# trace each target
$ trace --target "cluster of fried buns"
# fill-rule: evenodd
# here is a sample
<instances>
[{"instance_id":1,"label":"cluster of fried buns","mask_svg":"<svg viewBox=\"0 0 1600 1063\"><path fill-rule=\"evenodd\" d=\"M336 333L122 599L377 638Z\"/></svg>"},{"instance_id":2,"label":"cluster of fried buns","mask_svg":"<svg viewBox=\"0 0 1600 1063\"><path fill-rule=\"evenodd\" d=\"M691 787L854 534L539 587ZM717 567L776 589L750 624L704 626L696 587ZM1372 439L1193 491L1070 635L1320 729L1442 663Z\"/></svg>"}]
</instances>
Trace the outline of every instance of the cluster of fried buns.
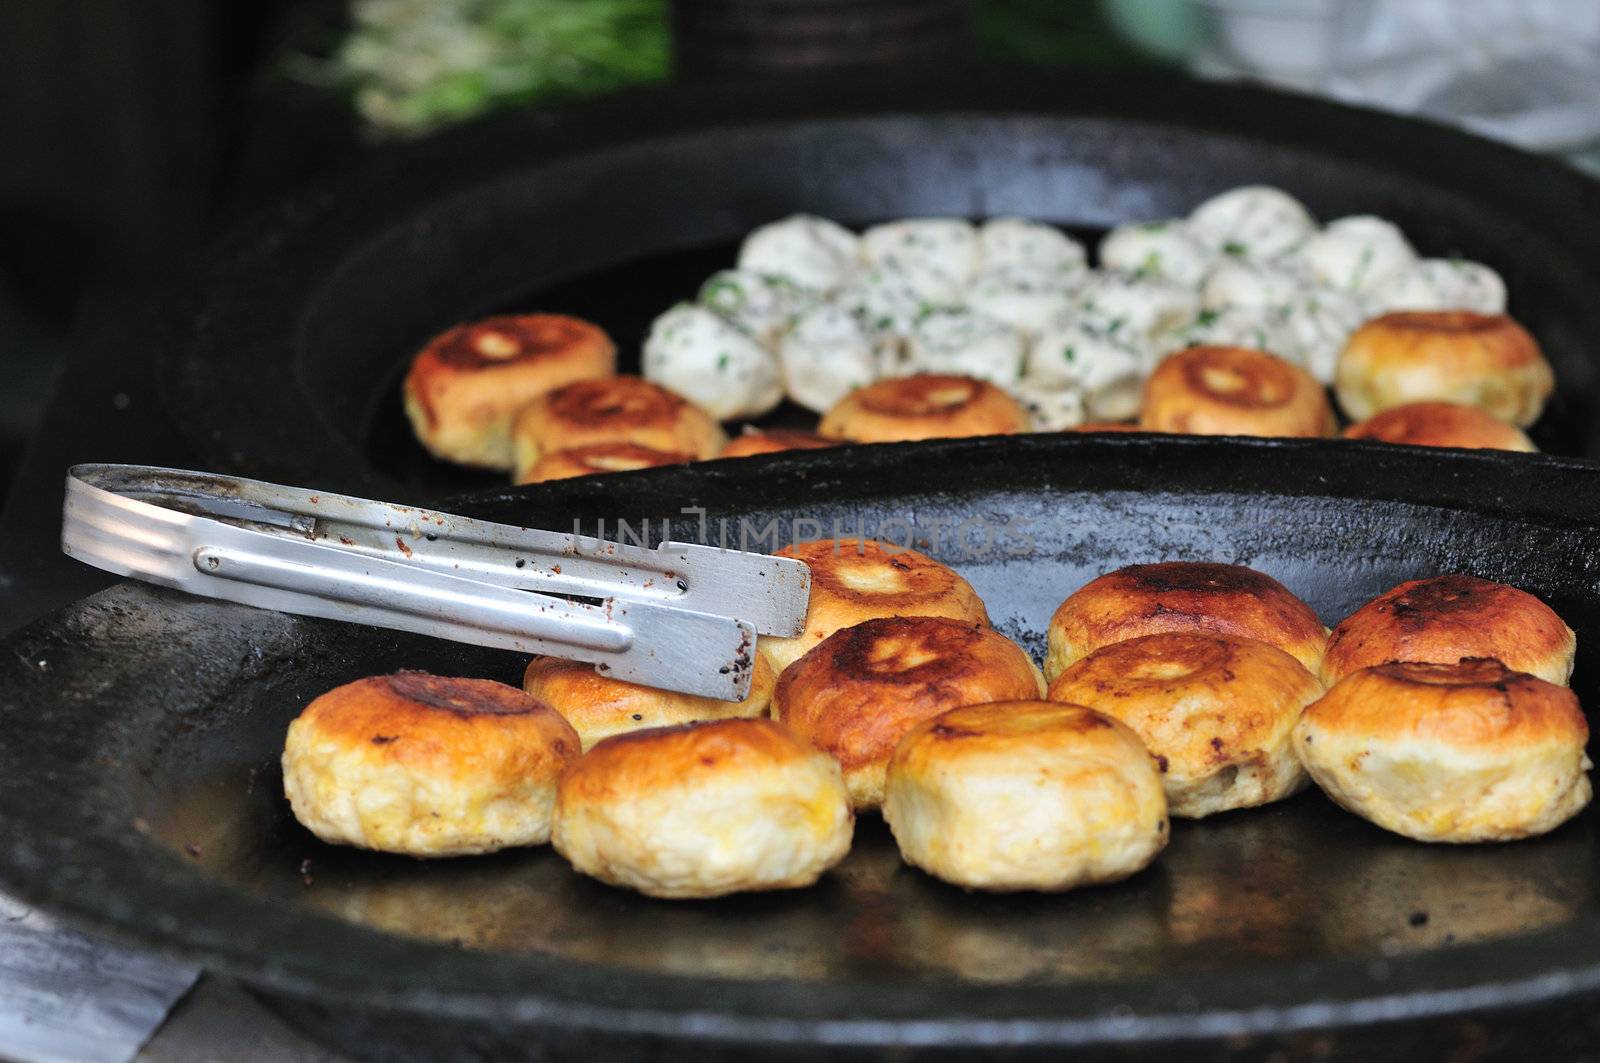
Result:
<instances>
[{"instance_id":1,"label":"cluster of fried buns","mask_svg":"<svg viewBox=\"0 0 1600 1063\"><path fill-rule=\"evenodd\" d=\"M586 665L540 656L527 665L522 688L407 672L358 680L316 698L290 727L283 759L285 789L297 819L326 841L418 856L455 856L549 841L581 873L658 897L685 898L807 886L848 854L856 814L879 809L908 863L967 889L1055 891L1128 877L1152 863L1169 840L1169 817L1197 818L1278 801L1314 782L1340 805L1389 830L1424 841L1473 842L1522 838L1556 828L1589 802L1586 720L1569 688L1576 636L1546 604L1516 588L1461 574L1408 581L1364 605L1329 632L1309 606L1271 576L1237 565L1185 561L1135 565L1101 575L1064 599L1049 623L1044 668L994 627L975 589L955 571L923 554L866 539L831 539L794 544L780 552L809 564L814 587L801 634L760 640L750 695L736 704L658 690L600 675Z\"/></svg>"},{"instance_id":2,"label":"cluster of fried buns","mask_svg":"<svg viewBox=\"0 0 1600 1063\"><path fill-rule=\"evenodd\" d=\"M464 464L506 469L522 483L834 445L1012 434L1036 428L1038 420L1018 397L979 376L920 374L885 378L850 391L822 415L816 431L751 428L729 441L715 417L679 394L639 377L615 374L616 348L604 331L591 323L555 314L501 315L457 326L429 341L414 359L404 385L405 408L419 440L438 457ZM1522 429L1536 420L1553 388L1553 374L1532 336L1510 317L1459 311L1409 311L1374 318L1352 334L1337 363L1333 388L1345 413L1357 421L1342 432L1345 438L1415 445L1531 451L1536 448ZM1078 424L1079 432L1125 431L1279 437L1329 437L1339 429L1326 389L1307 370L1263 350L1224 346L1193 346L1166 357L1146 379L1136 422Z\"/></svg>"}]
</instances>

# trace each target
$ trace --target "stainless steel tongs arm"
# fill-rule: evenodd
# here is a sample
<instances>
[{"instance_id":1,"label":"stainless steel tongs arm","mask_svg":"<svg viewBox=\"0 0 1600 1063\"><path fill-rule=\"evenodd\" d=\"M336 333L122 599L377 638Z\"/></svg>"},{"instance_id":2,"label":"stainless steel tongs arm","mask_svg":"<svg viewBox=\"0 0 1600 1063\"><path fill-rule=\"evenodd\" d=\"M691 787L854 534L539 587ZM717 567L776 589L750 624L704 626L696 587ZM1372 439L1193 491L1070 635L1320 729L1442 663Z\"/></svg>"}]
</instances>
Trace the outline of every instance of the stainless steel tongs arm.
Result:
<instances>
[{"instance_id":1,"label":"stainless steel tongs arm","mask_svg":"<svg viewBox=\"0 0 1600 1063\"><path fill-rule=\"evenodd\" d=\"M674 543L653 550L481 522L446 514L228 477L147 467L91 465L69 471L62 541L66 553L109 571L193 593L291 613L358 622L476 644L588 661L618 678L734 701L748 693L757 625L729 611L713 612L693 606L753 604L767 627L789 633L803 622L810 575L799 562ZM553 596L569 593L602 600L599 606Z\"/></svg>"}]
</instances>

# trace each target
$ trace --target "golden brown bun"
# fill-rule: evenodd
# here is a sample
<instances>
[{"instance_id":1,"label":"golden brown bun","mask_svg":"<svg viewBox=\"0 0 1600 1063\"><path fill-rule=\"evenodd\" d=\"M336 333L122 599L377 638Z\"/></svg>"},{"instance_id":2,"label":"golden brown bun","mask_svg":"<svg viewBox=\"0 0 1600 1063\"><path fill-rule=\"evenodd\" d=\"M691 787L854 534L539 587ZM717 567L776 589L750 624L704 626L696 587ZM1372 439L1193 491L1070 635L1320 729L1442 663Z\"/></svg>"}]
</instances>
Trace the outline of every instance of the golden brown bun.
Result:
<instances>
[{"instance_id":1,"label":"golden brown bun","mask_svg":"<svg viewBox=\"0 0 1600 1063\"><path fill-rule=\"evenodd\" d=\"M1315 675L1320 665L1328 633L1312 609L1272 577L1243 566L1196 562L1167 562L1131 566L1100 576L1069 596L1057 609L1049 625L1045 674L1052 681L1072 664L1103 646L1141 636L1166 632L1195 631L1257 639L1286 651Z\"/></svg>"},{"instance_id":2,"label":"golden brown bun","mask_svg":"<svg viewBox=\"0 0 1600 1063\"><path fill-rule=\"evenodd\" d=\"M627 442L589 444L572 448L546 452L527 469L519 469L515 483L525 484L592 475L631 471L682 464L695 460L693 455L681 452L665 452Z\"/></svg>"},{"instance_id":3,"label":"golden brown bun","mask_svg":"<svg viewBox=\"0 0 1600 1063\"><path fill-rule=\"evenodd\" d=\"M823 416L818 429L821 435L838 440L873 443L1009 434L1028 430L1028 415L1016 401L995 385L968 377L941 375L919 375L881 380L850 393Z\"/></svg>"},{"instance_id":4,"label":"golden brown bun","mask_svg":"<svg viewBox=\"0 0 1600 1063\"><path fill-rule=\"evenodd\" d=\"M1351 335L1336 365L1335 388L1341 407L1352 420L1363 420L1382 410L1416 401L1435 400L1475 406L1502 420L1525 427L1537 420L1554 386L1554 373L1531 335L1509 316L1456 311L1389 313L1368 322Z\"/></svg>"},{"instance_id":5,"label":"golden brown bun","mask_svg":"<svg viewBox=\"0 0 1600 1063\"><path fill-rule=\"evenodd\" d=\"M1367 603L1333 628L1321 669L1322 681L1329 686L1359 669L1392 661L1452 663L1466 657L1495 658L1512 668L1563 685L1571 678L1577 637L1555 612L1533 595L1512 587L1460 573L1405 582Z\"/></svg>"},{"instance_id":6,"label":"golden brown bun","mask_svg":"<svg viewBox=\"0 0 1600 1063\"><path fill-rule=\"evenodd\" d=\"M636 730L727 718L752 718L767 715L776 678L767 662L758 657L753 670L750 692L742 702L731 702L648 687L598 674L591 664L538 655L528 664L524 677L524 690L548 703L575 728L586 751L605 737Z\"/></svg>"},{"instance_id":7,"label":"golden brown bun","mask_svg":"<svg viewBox=\"0 0 1600 1063\"><path fill-rule=\"evenodd\" d=\"M1139 425L1145 430L1190 434L1277 437L1316 437L1333 435L1336 422L1323 386L1305 370L1265 352L1239 347L1195 346L1166 357L1146 381Z\"/></svg>"},{"instance_id":8,"label":"golden brown bun","mask_svg":"<svg viewBox=\"0 0 1600 1063\"><path fill-rule=\"evenodd\" d=\"M712 897L740 891L784 889L809 885L849 852L854 820L838 765L772 720L735 719L629 732L601 741L568 770L560 782L552 844L578 871L606 882L664 898Z\"/></svg>"},{"instance_id":9,"label":"golden brown bun","mask_svg":"<svg viewBox=\"0 0 1600 1063\"><path fill-rule=\"evenodd\" d=\"M1344 679L1304 713L1294 735L1297 752L1319 786L1341 806L1389 830L1423 841L1464 842L1513 840L1547 832L1577 813L1590 801L1589 762L1584 752L1589 730L1576 697L1567 689L1485 659L1467 659L1454 664L1392 663L1358 671Z\"/></svg>"},{"instance_id":10,"label":"golden brown bun","mask_svg":"<svg viewBox=\"0 0 1600 1063\"><path fill-rule=\"evenodd\" d=\"M417 437L435 456L460 463L510 471L515 466L510 427L515 411L546 392L580 380L609 376L615 369L615 346L604 331L587 321L555 314L501 315L456 326L429 341L415 357L402 387L405 408Z\"/></svg>"},{"instance_id":11,"label":"golden brown bun","mask_svg":"<svg viewBox=\"0 0 1600 1063\"><path fill-rule=\"evenodd\" d=\"M758 643L758 654L765 657L778 674L834 632L865 620L891 616L937 616L988 624L988 616L975 591L958 573L921 553L868 540L850 538L816 540L794 544L777 551L777 556L803 560L811 570L812 586L803 632L795 637L762 637Z\"/></svg>"},{"instance_id":12,"label":"golden brown bun","mask_svg":"<svg viewBox=\"0 0 1600 1063\"><path fill-rule=\"evenodd\" d=\"M907 862L949 882L976 890L1058 890L1124 878L1146 867L1165 846L1169 833L1161 780L1139 737L1118 722L1081 706L1030 700L980 704L952 709L917 725L899 741L889 767L883 813Z\"/></svg>"},{"instance_id":13,"label":"golden brown bun","mask_svg":"<svg viewBox=\"0 0 1600 1063\"><path fill-rule=\"evenodd\" d=\"M580 753L579 735L550 706L516 688L488 680L444 677L405 671L346 684L315 698L289 727L283 758L284 789L297 820L326 842L417 856L448 856L489 852L512 846L540 844L549 838L557 777Z\"/></svg>"},{"instance_id":14,"label":"golden brown bun","mask_svg":"<svg viewBox=\"0 0 1600 1063\"><path fill-rule=\"evenodd\" d=\"M1171 814L1191 818L1274 802L1301 789L1308 781L1291 747L1290 734L1304 707L1322 695L1323 687L1313 674L1286 652L1258 640L1197 633L1164 633L1107 645L1065 670L1050 687L1050 699L1087 706L1129 725L1159 762Z\"/></svg>"},{"instance_id":15,"label":"golden brown bun","mask_svg":"<svg viewBox=\"0 0 1600 1063\"><path fill-rule=\"evenodd\" d=\"M720 426L706 413L673 392L637 376L617 376L601 379L580 381L552 391L526 404L517 414L512 427L515 466L519 480L545 453L602 443L630 443L666 453L687 453L700 460L715 456L727 440Z\"/></svg>"},{"instance_id":16,"label":"golden brown bun","mask_svg":"<svg viewBox=\"0 0 1600 1063\"><path fill-rule=\"evenodd\" d=\"M1537 449L1527 435L1519 429L1475 407L1445 402L1415 402L1389 408L1347 428L1343 434L1345 438L1375 440L1398 444L1439 447L1497 449L1534 453Z\"/></svg>"},{"instance_id":17,"label":"golden brown bun","mask_svg":"<svg viewBox=\"0 0 1600 1063\"><path fill-rule=\"evenodd\" d=\"M1031 700L1044 696L1043 684L1034 664L1020 648L982 623L925 617L894 617L866 621L834 633L780 675L773 701L774 716L812 744L840 761L855 808L875 807L882 803L886 765L898 740L917 723L957 706L1004 700Z\"/></svg>"},{"instance_id":18,"label":"golden brown bun","mask_svg":"<svg viewBox=\"0 0 1600 1063\"><path fill-rule=\"evenodd\" d=\"M730 440L718 456L722 458L746 457L799 449L819 449L837 446L839 442L808 431L785 429L756 430L748 428L744 433Z\"/></svg>"}]
</instances>

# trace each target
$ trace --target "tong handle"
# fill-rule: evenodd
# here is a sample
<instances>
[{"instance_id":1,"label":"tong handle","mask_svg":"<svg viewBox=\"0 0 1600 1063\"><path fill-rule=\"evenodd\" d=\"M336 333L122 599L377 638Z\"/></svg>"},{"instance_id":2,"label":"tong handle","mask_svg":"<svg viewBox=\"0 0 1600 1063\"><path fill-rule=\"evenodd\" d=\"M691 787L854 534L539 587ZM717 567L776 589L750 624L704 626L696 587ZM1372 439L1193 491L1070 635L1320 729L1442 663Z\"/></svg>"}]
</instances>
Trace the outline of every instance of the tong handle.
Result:
<instances>
[{"instance_id":1,"label":"tong handle","mask_svg":"<svg viewBox=\"0 0 1600 1063\"><path fill-rule=\"evenodd\" d=\"M308 537L310 525L291 514L259 512L229 497L197 506L202 512L184 512L102 488L69 474L61 544L66 554L114 573L204 596L290 613L361 623L467 643L585 661L618 678L735 702L747 695L753 668L755 629L745 621L648 602L606 598L598 606L515 589L357 552Z\"/></svg>"}]
</instances>

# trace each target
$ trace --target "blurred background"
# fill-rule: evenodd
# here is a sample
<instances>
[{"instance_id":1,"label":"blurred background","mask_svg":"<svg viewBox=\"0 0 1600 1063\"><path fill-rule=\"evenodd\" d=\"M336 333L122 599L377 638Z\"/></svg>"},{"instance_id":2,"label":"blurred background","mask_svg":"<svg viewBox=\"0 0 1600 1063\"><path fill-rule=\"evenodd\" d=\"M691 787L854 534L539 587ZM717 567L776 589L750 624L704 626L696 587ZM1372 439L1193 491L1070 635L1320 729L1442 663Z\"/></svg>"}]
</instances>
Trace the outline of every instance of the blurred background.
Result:
<instances>
[{"instance_id":1,"label":"blurred background","mask_svg":"<svg viewBox=\"0 0 1600 1063\"><path fill-rule=\"evenodd\" d=\"M84 299L111 289L154 293L194 245L242 211L386 145L491 112L681 80L776 76L826 69L984 62L1058 66L1164 64L1207 78L1244 79L1434 117L1594 168L1600 153L1600 0L308 0L221 4L192 0L7 0L0 11L0 293L0 486L7 482L59 374Z\"/></svg>"}]
</instances>

